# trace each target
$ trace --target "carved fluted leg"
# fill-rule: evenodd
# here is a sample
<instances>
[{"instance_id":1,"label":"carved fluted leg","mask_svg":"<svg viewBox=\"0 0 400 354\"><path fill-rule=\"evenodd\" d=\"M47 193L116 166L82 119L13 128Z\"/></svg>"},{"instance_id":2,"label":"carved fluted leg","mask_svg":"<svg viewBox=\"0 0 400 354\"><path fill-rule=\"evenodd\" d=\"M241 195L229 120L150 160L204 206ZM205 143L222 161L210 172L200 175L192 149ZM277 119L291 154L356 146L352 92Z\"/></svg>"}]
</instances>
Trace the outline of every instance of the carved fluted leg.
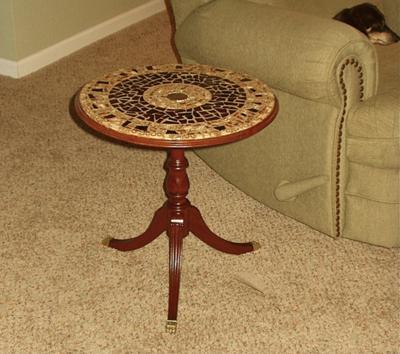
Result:
<instances>
[{"instance_id":1,"label":"carved fluted leg","mask_svg":"<svg viewBox=\"0 0 400 354\"><path fill-rule=\"evenodd\" d=\"M168 233L169 239L169 290L168 313L168 318L166 326L166 331L170 333L176 333L177 321L178 306L179 296L180 283L181 261L181 255L183 240L182 226L178 224L172 224Z\"/></svg>"}]
</instances>

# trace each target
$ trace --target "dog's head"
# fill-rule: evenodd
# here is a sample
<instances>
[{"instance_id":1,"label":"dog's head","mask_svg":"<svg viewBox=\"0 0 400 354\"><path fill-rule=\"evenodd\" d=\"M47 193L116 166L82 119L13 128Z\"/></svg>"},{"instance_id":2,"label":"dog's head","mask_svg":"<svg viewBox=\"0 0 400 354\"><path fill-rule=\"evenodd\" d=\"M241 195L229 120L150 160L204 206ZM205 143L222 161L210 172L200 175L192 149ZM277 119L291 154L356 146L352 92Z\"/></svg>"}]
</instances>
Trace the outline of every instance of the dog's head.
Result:
<instances>
[{"instance_id":1,"label":"dog's head","mask_svg":"<svg viewBox=\"0 0 400 354\"><path fill-rule=\"evenodd\" d=\"M384 16L377 7L369 3L364 3L353 7L343 10L334 16L334 19L345 23L354 27L366 35L367 35L372 43L386 45L394 43L400 40L400 37L386 25Z\"/></svg>"}]
</instances>

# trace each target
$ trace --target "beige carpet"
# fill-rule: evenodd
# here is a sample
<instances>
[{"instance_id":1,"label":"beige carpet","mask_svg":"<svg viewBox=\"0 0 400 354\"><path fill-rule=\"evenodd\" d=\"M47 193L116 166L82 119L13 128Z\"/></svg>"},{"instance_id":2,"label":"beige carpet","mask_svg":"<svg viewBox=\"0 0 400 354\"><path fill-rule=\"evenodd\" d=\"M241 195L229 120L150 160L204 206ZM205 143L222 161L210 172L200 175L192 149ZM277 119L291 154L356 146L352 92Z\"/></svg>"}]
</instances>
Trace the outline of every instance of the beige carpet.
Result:
<instances>
[{"instance_id":1,"label":"beige carpet","mask_svg":"<svg viewBox=\"0 0 400 354\"><path fill-rule=\"evenodd\" d=\"M153 213L165 200L162 189L164 152L137 149L101 139L80 127L68 112L71 97L83 83L111 70L136 65L175 62L170 45L170 30L167 15L163 13L95 44L57 63L21 80L0 77L0 312L0 353L312 353L400 353L399 322L399 252L346 240L334 240L275 212L251 199L227 183L209 168L194 153L189 153L191 186L189 197L202 211L208 223L214 231L231 240L260 242L263 248L254 254L235 256L219 253L190 235L184 242L182 281L177 335L163 332L167 313L168 273L168 245L166 236L135 252L122 253L101 246L100 241L107 236L132 237L145 229ZM237 280L236 275L243 271L258 275L265 287L263 294Z\"/></svg>"}]
</instances>

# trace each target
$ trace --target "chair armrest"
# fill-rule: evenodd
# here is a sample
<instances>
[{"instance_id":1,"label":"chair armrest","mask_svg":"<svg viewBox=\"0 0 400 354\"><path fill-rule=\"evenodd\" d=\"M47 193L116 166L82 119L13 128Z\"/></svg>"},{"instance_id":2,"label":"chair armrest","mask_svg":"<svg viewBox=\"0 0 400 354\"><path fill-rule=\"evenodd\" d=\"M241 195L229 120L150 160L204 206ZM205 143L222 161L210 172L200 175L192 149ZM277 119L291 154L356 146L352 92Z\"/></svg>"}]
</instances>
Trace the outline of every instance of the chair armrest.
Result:
<instances>
[{"instance_id":1,"label":"chair armrest","mask_svg":"<svg viewBox=\"0 0 400 354\"><path fill-rule=\"evenodd\" d=\"M209 2L214 1L212 0L170 0L170 4L171 4L175 20L175 24L177 28L179 27L181 23L185 20L186 17L196 9L201 6Z\"/></svg>"},{"instance_id":2,"label":"chair armrest","mask_svg":"<svg viewBox=\"0 0 400 354\"><path fill-rule=\"evenodd\" d=\"M341 106L343 99L343 81L346 81L346 88L360 86L360 74L358 70L362 69L362 92L364 99L375 94L377 87L377 62L375 49L365 36L351 27L337 21L266 5L262 5L243 0L216 0L188 16L176 33L176 44L182 58L197 62L228 67L251 74L266 82L272 87L291 94L308 99ZM357 62L357 66L347 65L353 73L343 67L349 59Z\"/></svg>"}]
</instances>

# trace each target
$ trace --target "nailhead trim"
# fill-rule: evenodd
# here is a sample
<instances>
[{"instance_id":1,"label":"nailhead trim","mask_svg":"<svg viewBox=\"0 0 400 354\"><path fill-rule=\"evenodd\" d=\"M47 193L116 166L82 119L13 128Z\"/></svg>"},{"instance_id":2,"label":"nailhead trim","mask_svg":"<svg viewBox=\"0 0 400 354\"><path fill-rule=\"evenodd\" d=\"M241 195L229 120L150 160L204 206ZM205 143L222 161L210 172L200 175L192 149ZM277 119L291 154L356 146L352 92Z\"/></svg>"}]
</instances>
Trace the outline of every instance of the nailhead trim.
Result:
<instances>
[{"instance_id":1,"label":"nailhead trim","mask_svg":"<svg viewBox=\"0 0 400 354\"><path fill-rule=\"evenodd\" d=\"M336 232L336 238L341 236L341 220L340 186L341 186L340 171L341 166L340 165L342 150L342 140L344 125L345 118L347 111L347 105L348 101L347 90L346 85L344 79L344 71L349 65L354 66L359 74L360 95L359 100L363 102L364 96L364 78L362 66L360 64L356 59L352 58L353 59L347 59L340 69L339 78L340 87L343 95L343 104L341 117L339 127L337 152L336 165L336 178L335 182L336 186L336 226L335 224Z\"/></svg>"}]
</instances>

